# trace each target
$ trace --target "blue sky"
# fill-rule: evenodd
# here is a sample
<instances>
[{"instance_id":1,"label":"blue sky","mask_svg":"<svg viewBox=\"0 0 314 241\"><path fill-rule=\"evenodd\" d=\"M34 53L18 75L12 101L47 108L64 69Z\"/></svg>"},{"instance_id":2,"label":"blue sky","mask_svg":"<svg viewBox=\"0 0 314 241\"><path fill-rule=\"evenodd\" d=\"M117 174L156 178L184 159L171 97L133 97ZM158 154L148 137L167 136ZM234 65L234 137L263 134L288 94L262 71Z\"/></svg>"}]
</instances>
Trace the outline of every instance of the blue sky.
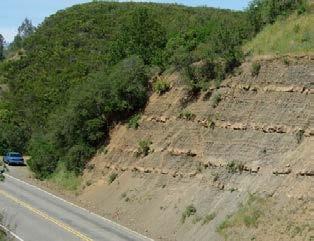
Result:
<instances>
[{"instance_id":1,"label":"blue sky","mask_svg":"<svg viewBox=\"0 0 314 241\"><path fill-rule=\"evenodd\" d=\"M33 24L37 25L43 21L45 17L47 17L57 11L73 5L82 3L90 1L88 0L0 0L0 32L5 38L8 42L12 41L15 35L18 27L25 18L26 17L32 20ZM214 7L227 8L240 10L245 8L250 0L182 0L156 0L153 2L174 3L178 3L186 5L195 6L205 6L203 5Z\"/></svg>"}]
</instances>

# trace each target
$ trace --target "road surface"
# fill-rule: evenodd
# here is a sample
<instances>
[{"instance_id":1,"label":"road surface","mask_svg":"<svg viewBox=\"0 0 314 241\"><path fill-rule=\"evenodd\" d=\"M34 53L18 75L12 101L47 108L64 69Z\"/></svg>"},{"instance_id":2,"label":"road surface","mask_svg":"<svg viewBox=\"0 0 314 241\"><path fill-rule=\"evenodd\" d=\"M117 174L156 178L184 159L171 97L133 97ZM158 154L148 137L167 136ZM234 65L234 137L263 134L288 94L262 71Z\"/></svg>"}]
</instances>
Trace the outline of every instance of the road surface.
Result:
<instances>
[{"instance_id":1,"label":"road surface","mask_svg":"<svg viewBox=\"0 0 314 241\"><path fill-rule=\"evenodd\" d=\"M90 241L146 241L151 239L145 237L128 229L92 213L38 188L6 174L5 182L0 183L0 211L5 213L5 225L9 225L11 230L17 236L16 239L22 241L75 241L79 240Z\"/></svg>"}]
</instances>

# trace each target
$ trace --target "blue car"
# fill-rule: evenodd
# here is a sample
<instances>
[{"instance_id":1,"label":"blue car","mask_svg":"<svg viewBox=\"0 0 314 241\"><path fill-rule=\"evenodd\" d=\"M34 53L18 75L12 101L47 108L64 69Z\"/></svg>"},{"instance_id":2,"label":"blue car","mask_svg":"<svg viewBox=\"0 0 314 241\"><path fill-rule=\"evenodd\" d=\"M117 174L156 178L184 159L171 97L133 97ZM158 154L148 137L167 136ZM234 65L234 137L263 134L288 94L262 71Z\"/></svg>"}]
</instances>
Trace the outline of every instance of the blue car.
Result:
<instances>
[{"instance_id":1,"label":"blue car","mask_svg":"<svg viewBox=\"0 0 314 241\"><path fill-rule=\"evenodd\" d=\"M3 158L3 162L9 165L24 165L24 161L23 157L20 153L14 152L10 152L6 154Z\"/></svg>"}]
</instances>

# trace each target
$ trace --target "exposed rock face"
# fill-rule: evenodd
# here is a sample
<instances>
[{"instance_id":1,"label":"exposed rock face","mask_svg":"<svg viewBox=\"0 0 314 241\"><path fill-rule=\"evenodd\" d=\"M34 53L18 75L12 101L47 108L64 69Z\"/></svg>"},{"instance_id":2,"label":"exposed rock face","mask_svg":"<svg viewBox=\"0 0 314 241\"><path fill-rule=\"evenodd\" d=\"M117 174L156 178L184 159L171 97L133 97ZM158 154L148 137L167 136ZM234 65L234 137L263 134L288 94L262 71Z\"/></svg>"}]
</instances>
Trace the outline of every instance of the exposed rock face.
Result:
<instances>
[{"instance_id":1,"label":"exposed rock face","mask_svg":"<svg viewBox=\"0 0 314 241\"><path fill-rule=\"evenodd\" d=\"M293 205L294 200L302 196L302 200L309 200L314 198L313 182L314 148L313 132L314 128L314 60L307 57L299 57L286 66L281 59L262 60L260 74L253 78L250 72L251 62L242 65L242 74L225 80L219 89L211 88L208 93L203 93L195 100L183 105L187 92L181 82L180 74L175 73L167 76L173 87L169 92L161 96L152 95L141 119L139 130L129 129L122 125L116 127L111 134L111 140L107 148L108 153L96 156L92 162L95 166L94 170L85 174L85 179L106 179L108 174L114 171L120 175L113 184L92 185L85 188L79 198L84 201L91 202L99 212L108 216L118 210L124 213L117 220L141 232L146 232L157 240L198 240L224 240L216 231L217 226L229 215L235 212L248 194L258 192L277 199L277 205L270 209L274 216L279 215L282 205ZM180 221L182 210L191 203L196 206L198 215L204 215L215 212L217 216L208 225L194 224L187 222L183 225ZM254 236L259 235L256 240L290 240L291 237L284 232L271 236L279 229L284 229L280 223L273 224L274 220L265 220L266 229L256 229ZM142 138L152 141L151 149L154 151L144 157L135 157L134 152ZM184 108L196 117L188 121L178 117ZM220 92L222 99L215 108L211 105L214 92ZM126 193L131 201L126 203L121 198L121 193ZM306 214L297 217L302 223L306 218ZM286 209L287 220L290 214Z\"/></svg>"}]
</instances>

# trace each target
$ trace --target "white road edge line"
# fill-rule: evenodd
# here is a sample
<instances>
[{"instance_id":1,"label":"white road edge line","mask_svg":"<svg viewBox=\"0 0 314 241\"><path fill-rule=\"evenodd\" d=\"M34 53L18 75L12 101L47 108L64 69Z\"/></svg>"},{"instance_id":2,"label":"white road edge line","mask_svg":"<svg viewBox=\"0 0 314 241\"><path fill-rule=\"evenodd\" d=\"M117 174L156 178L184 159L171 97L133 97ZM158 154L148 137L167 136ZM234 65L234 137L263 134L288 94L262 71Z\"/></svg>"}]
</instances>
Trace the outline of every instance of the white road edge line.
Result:
<instances>
[{"instance_id":1,"label":"white road edge line","mask_svg":"<svg viewBox=\"0 0 314 241\"><path fill-rule=\"evenodd\" d=\"M14 177L10 175L5 173L4 175L15 180L31 187L47 194L48 195L57 199L72 206L82 210L89 213L90 214L105 221L110 223L123 230L134 234L142 238L150 241L154 241L154 240L132 230L119 224L101 216L97 214L79 206L66 200L44 190L38 187L28 183L24 181ZM19 240L22 241L24 240Z\"/></svg>"},{"instance_id":2,"label":"white road edge line","mask_svg":"<svg viewBox=\"0 0 314 241\"><path fill-rule=\"evenodd\" d=\"M1 224L0 223L0 228L4 230L4 231L8 233L13 237L19 241L24 241L24 240L11 231L6 227Z\"/></svg>"}]
</instances>

